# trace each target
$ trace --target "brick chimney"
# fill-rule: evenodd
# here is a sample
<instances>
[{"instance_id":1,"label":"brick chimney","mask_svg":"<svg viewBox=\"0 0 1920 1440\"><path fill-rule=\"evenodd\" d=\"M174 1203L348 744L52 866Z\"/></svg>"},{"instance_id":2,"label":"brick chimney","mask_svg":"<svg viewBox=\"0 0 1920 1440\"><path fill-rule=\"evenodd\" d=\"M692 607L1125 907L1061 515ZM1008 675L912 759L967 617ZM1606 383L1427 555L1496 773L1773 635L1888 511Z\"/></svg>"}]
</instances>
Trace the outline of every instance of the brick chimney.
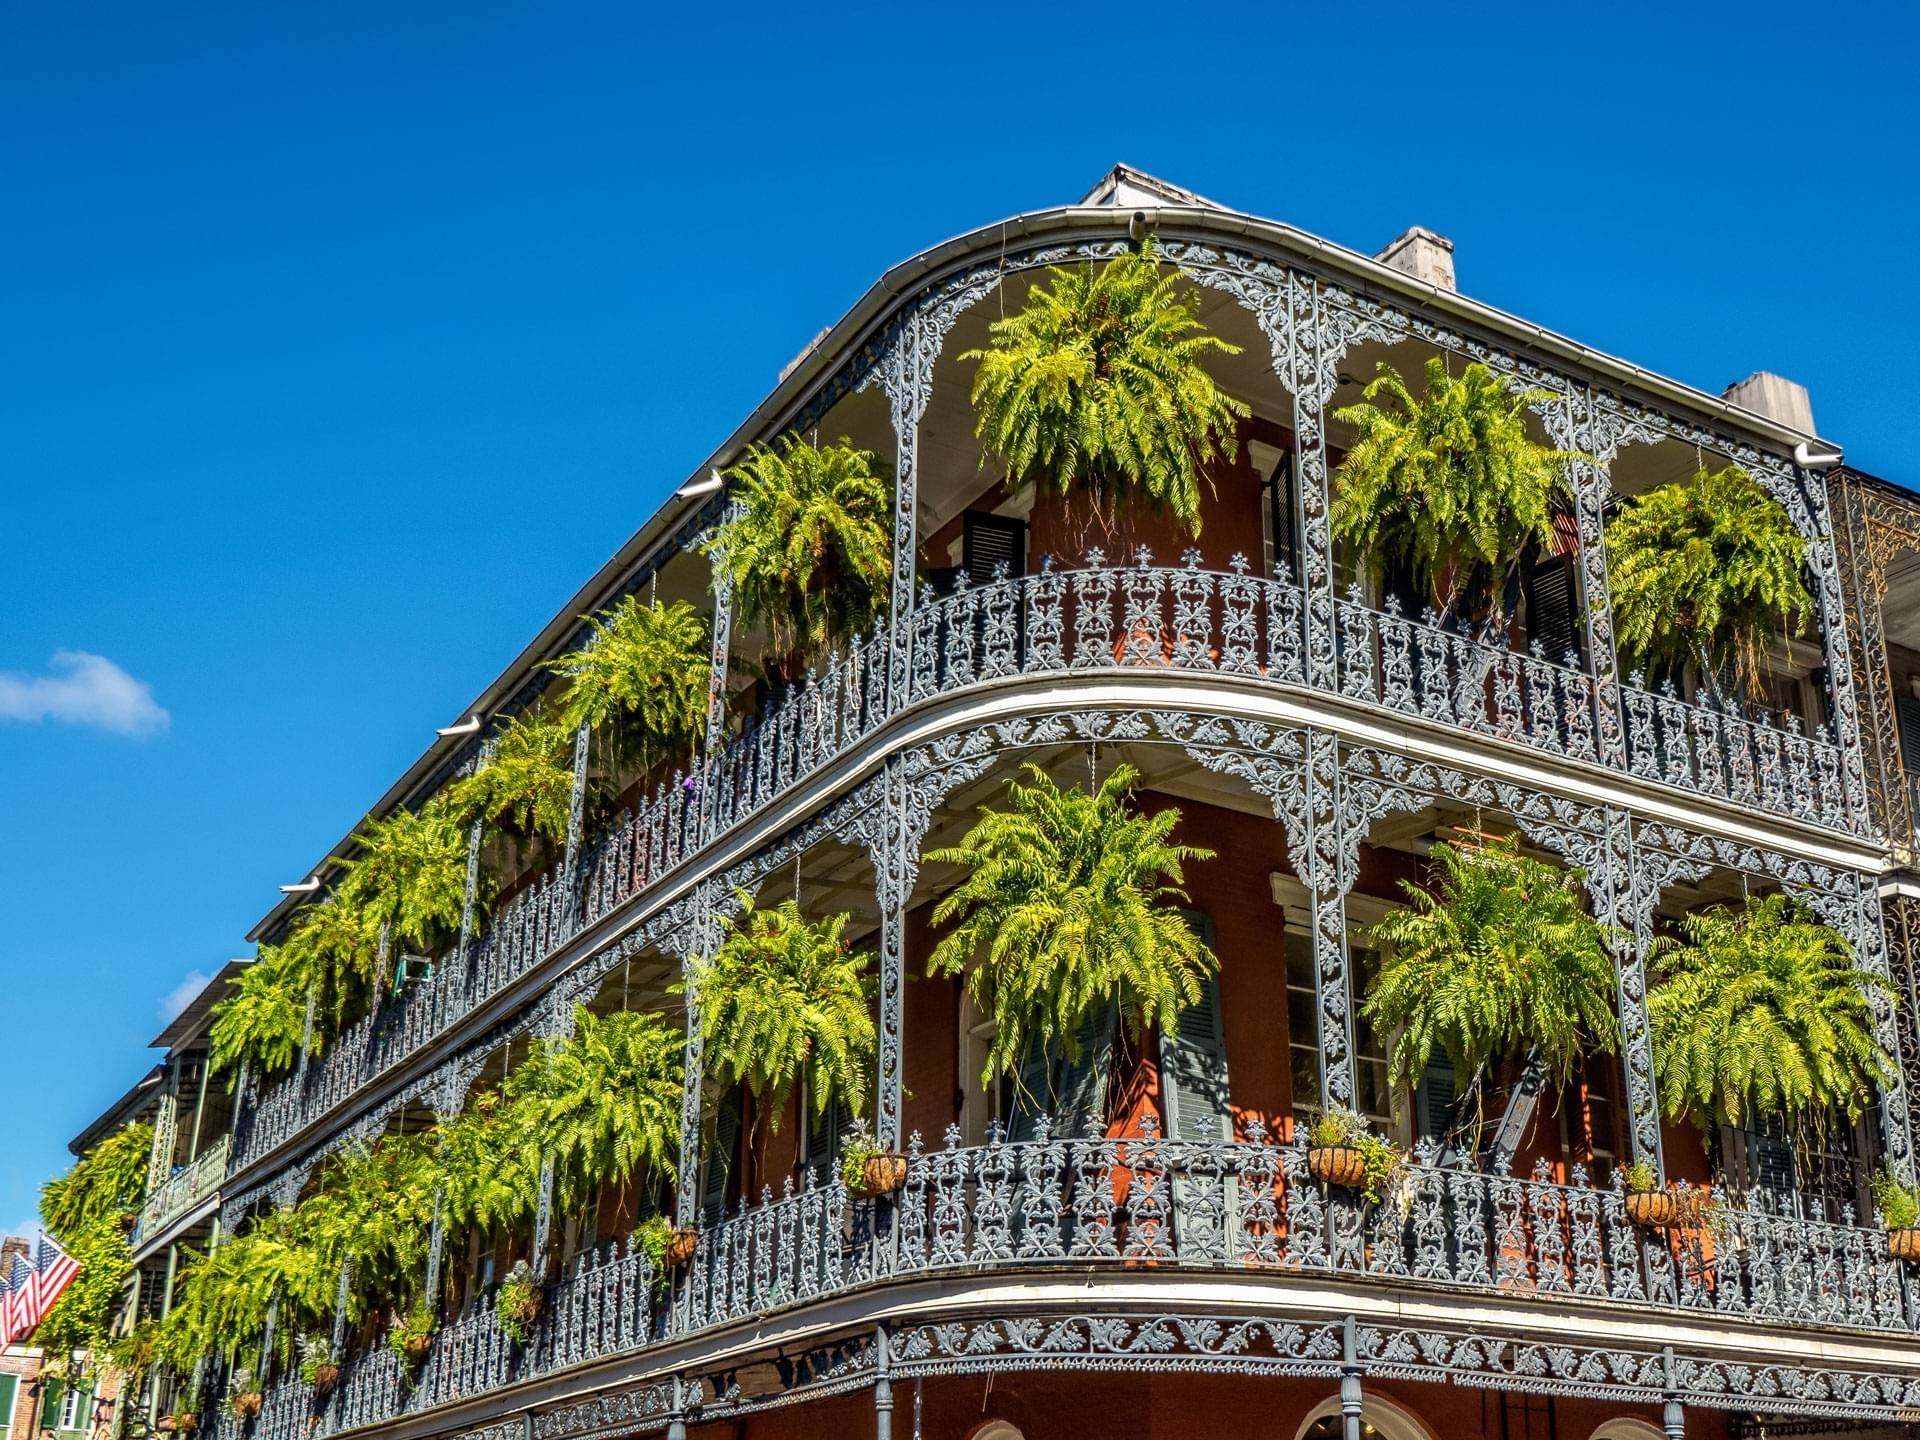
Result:
<instances>
[{"instance_id":1,"label":"brick chimney","mask_svg":"<svg viewBox=\"0 0 1920 1440\"><path fill-rule=\"evenodd\" d=\"M1758 371L1745 379L1729 386L1723 392L1723 398L1729 402L1806 435L1815 435L1809 392L1803 385L1771 372Z\"/></svg>"},{"instance_id":2,"label":"brick chimney","mask_svg":"<svg viewBox=\"0 0 1920 1440\"><path fill-rule=\"evenodd\" d=\"M1453 258L1453 242L1446 237L1415 225L1393 240L1373 258L1428 283L1450 291L1457 290Z\"/></svg>"}]
</instances>

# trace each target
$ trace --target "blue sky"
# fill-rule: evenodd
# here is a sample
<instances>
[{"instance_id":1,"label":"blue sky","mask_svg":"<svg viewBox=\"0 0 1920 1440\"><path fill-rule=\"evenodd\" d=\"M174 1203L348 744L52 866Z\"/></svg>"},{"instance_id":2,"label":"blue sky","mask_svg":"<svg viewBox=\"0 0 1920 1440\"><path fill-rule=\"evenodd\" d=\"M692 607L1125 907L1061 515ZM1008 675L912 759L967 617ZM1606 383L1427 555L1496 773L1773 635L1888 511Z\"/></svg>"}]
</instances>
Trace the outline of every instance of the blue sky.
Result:
<instances>
[{"instance_id":1,"label":"blue sky","mask_svg":"<svg viewBox=\"0 0 1920 1440\"><path fill-rule=\"evenodd\" d=\"M886 9L688 7L657 18L638 6L56 6L28 1L0 19L0 977L12 1022L0 1054L0 1226L19 1222L73 1133L141 1072L172 993L233 955L282 882L294 880L765 393L785 361L891 263L975 223L1076 198L1116 159L1368 251L1417 222L1454 238L1462 290L1706 389L1770 367L1810 385L1821 429L1868 469L1920 483L1920 361L1914 348L1920 23L1911 9L1748 5L1726 26L1676 7L1476 10L1271 6L1255 20L1202 6L946 10L936 23Z\"/></svg>"}]
</instances>

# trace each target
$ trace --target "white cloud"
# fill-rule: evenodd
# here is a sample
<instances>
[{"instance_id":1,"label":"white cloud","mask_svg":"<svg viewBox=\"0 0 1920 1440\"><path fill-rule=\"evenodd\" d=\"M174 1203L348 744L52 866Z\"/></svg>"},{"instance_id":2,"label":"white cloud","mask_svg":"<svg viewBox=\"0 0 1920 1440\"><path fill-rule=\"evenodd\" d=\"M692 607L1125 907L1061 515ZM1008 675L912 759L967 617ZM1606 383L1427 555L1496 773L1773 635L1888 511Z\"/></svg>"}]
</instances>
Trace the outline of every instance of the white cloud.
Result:
<instances>
[{"instance_id":1,"label":"white cloud","mask_svg":"<svg viewBox=\"0 0 1920 1440\"><path fill-rule=\"evenodd\" d=\"M58 650L51 659L51 673L39 675L0 671L0 720L39 721L91 726L127 736L146 736L168 728L171 716L154 701L151 688L104 657L82 651Z\"/></svg>"},{"instance_id":2,"label":"white cloud","mask_svg":"<svg viewBox=\"0 0 1920 1440\"><path fill-rule=\"evenodd\" d=\"M164 996L159 1005L159 1014L163 1025L171 1023L211 980L212 976L196 970L188 973L177 985Z\"/></svg>"}]
</instances>

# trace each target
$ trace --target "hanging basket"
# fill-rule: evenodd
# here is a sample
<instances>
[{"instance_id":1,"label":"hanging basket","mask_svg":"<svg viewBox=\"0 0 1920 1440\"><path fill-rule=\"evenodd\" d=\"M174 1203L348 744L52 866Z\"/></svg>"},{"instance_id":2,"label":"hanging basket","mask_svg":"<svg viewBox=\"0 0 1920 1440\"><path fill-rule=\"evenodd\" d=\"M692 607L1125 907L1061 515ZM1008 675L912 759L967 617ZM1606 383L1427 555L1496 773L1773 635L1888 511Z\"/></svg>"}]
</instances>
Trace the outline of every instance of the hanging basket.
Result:
<instances>
[{"instance_id":1,"label":"hanging basket","mask_svg":"<svg viewBox=\"0 0 1920 1440\"><path fill-rule=\"evenodd\" d=\"M315 1396L323 1396L329 1393L339 1381L340 1368L336 1363L328 1362L316 1366L313 1371L312 1386Z\"/></svg>"},{"instance_id":2,"label":"hanging basket","mask_svg":"<svg viewBox=\"0 0 1920 1440\"><path fill-rule=\"evenodd\" d=\"M1907 1262L1920 1262L1920 1226L1908 1226L1887 1230L1887 1250L1891 1258Z\"/></svg>"},{"instance_id":3,"label":"hanging basket","mask_svg":"<svg viewBox=\"0 0 1920 1440\"><path fill-rule=\"evenodd\" d=\"M234 1417L243 1422L251 1421L259 1416L263 1407L263 1393L258 1391L247 1391L236 1394L232 1399L230 1407Z\"/></svg>"},{"instance_id":4,"label":"hanging basket","mask_svg":"<svg viewBox=\"0 0 1920 1440\"><path fill-rule=\"evenodd\" d=\"M1309 1148L1307 1158L1309 1172L1316 1179L1327 1184L1347 1189L1359 1189L1365 1184L1367 1172L1366 1156L1359 1148L1350 1146L1320 1146Z\"/></svg>"},{"instance_id":5,"label":"hanging basket","mask_svg":"<svg viewBox=\"0 0 1920 1440\"><path fill-rule=\"evenodd\" d=\"M402 1345L403 1356L409 1364L418 1365L425 1361L432 1349L433 1337L431 1331L407 1335Z\"/></svg>"},{"instance_id":6,"label":"hanging basket","mask_svg":"<svg viewBox=\"0 0 1920 1440\"><path fill-rule=\"evenodd\" d=\"M881 1152L867 1156L861 1166L857 1183L850 1187L851 1193L859 1198L870 1199L899 1192L905 1185L908 1167L907 1156L896 1152Z\"/></svg>"},{"instance_id":7,"label":"hanging basket","mask_svg":"<svg viewBox=\"0 0 1920 1440\"><path fill-rule=\"evenodd\" d=\"M1698 1223L1702 1212L1701 1192L1690 1187L1681 1186L1666 1189L1628 1193L1624 1198L1626 1216L1634 1225L1651 1229L1683 1228Z\"/></svg>"},{"instance_id":8,"label":"hanging basket","mask_svg":"<svg viewBox=\"0 0 1920 1440\"><path fill-rule=\"evenodd\" d=\"M167 1418L173 1420L173 1432L180 1435L192 1435L197 1429L197 1414L192 1412L184 1412Z\"/></svg>"},{"instance_id":9,"label":"hanging basket","mask_svg":"<svg viewBox=\"0 0 1920 1440\"><path fill-rule=\"evenodd\" d=\"M692 1261L697 1249L699 1236L696 1230L690 1227L677 1230L667 1244L662 1255L663 1266L669 1270L682 1268Z\"/></svg>"}]
</instances>

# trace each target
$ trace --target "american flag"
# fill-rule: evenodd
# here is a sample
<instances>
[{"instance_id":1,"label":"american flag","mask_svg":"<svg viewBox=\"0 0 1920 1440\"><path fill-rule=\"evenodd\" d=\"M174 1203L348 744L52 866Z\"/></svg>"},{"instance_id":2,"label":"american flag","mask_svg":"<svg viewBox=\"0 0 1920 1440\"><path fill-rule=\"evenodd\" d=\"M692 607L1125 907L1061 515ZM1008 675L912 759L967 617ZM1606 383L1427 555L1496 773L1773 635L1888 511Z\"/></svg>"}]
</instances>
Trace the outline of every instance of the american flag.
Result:
<instances>
[{"instance_id":1,"label":"american flag","mask_svg":"<svg viewBox=\"0 0 1920 1440\"><path fill-rule=\"evenodd\" d=\"M16 1254L9 1274L0 1283L0 1345L7 1345L32 1331L57 1301L80 1269L80 1264L43 1233L39 1238L29 1257Z\"/></svg>"}]
</instances>

